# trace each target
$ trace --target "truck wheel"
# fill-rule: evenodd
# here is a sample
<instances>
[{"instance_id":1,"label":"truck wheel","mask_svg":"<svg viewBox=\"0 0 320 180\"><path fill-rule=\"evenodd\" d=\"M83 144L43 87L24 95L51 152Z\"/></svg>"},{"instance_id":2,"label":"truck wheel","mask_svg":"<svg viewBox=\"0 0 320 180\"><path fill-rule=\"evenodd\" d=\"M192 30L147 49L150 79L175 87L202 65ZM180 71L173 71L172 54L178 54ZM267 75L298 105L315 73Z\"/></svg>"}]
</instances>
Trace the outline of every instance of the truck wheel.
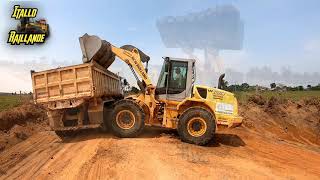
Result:
<instances>
[{"instance_id":1,"label":"truck wheel","mask_svg":"<svg viewBox=\"0 0 320 180\"><path fill-rule=\"evenodd\" d=\"M138 104L133 101L129 100L121 100L114 105L114 108L112 113L112 117L110 122L110 126L115 135L119 137L135 137L143 130L144 126L145 115L144 112Z\"/></svg>"},{"instance_id":2,"label":"truck wheel","mask_svg":"<svg viewBox=\"0 0 320 180\"><path fill-rule=\"evenodd\" d=\"M216 127L215 120L213 116L210 112L203 108L199 107L192 107L183 112L179 119L178 126L178 133L182 141L189 143L200 145L204 145L208 143L213 137L215 132Z\"/></svg>"}]
</instances>

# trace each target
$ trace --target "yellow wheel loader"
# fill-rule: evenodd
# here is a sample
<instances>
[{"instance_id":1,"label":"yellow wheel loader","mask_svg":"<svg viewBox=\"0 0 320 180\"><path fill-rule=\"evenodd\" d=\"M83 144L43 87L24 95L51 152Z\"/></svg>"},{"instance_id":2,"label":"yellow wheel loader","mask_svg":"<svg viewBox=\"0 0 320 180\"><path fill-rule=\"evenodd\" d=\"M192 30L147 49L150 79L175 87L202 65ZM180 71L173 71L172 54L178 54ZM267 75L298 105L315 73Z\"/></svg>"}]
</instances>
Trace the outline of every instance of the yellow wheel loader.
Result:
<instances>
[{"instance_id":1,"label":"yellow wheel loader","mask_svg":"<svg viewBox=\"0 0 320 180\"><path fill-rule=\"evenodd\" d=\"M148 61L151 59L139 49L130 45L126 45L119 48L97 37L86 34L80 38L80 43L83 55L83 62L97 61L101 64L105 64L106 69L114 60L115 56L125 62L130 68L136 79L141 90L139 94L128 96L121 100L116 101L109 106L112 110L109 116L104 117L105 121L116 135L120 137L135 137L142 131L145 125L176 129L182 140L186 142L201 145L208 143L213 137L219 124L230 127L241 124L242 120L238 113L238 105L236 97L232 93L219 89L198 85L194 85L195 79L195 65L196 61L193 59L183 59L179 58L165 57L162 69L160 73L157 85L153 85L147 73ZM143 63L147 63L145 67Z\"/></svg>"}]
</instances>

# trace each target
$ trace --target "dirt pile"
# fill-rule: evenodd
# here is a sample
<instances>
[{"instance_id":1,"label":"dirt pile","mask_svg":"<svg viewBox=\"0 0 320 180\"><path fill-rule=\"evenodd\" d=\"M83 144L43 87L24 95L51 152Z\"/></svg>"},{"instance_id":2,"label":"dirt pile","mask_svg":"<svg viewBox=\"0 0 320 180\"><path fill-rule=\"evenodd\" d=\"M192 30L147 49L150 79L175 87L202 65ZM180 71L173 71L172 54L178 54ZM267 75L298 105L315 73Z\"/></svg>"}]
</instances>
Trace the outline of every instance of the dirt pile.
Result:
<instances>
[{"instance_id":1,"label":"dirt pile","mask_svg":"<svg viewBox=\"0 0 320 180\"><path fill-rule=\"evenodd\" d=\"M268 99L264 98L260 96L253 96L248 99L248 103L240 105L240 112L244 119L243 125L247 128L265 136L271 136L283 140L287 140L294 141L306 144L315 145L313 144L320 145L320 100L316 98L311 99L307 99L296 102L291 101L286 99L280 99L276 97L272 97Z\"/></svg>"},{"instance_id":2,"label":"dirt pile","mask_svg":"<svg viewBox=\"0 0 320 180\"><path fill-rule=\"evenodd\" d=\"M46 114L46 113L45 109L38 105L36 105L32 103L25 103L17 107L10 109L6 111L0 112L0 130L8 130L12 127L17 124L19 125L24 124L27 122L34 122L41 121L45 118Z\"/></svg>"},{"instance_id":3,"label":"dirt pile","mask_svg":"<svg viewBox=\"0 0 320 180\"><path fill-rule=\"evenodd\" d=\"M36 105L32 103L25 103L19 106L2 112L0 112L0 151L10 147L26 139L34 134L38 133L39 131L48 130L47 118L45 109L40 106Z\"/></svg>"},{"instance_id":4,"label":"dirt pile","mask_svg":"<svg viewBox=\"0 0 320 180\"><path fill-rule=\"evenodd\" d=\"M312 106L316 106L320 112L320 98L307 98L309 99L304 99L304 104L307 105Z\"/></svg>"},{"instance_id":5,"label":"dirt pile","mask_svg":"<svg viewBox=\"0 0 320 180\"><path fill-rule=\"evenodd\" d=\"M253 102L254 104L261 105L265 105L267 101L260 95L253 95L249 97L248 100L249 102Z\"/></svg>"},{"instance_id":6,"label":"dirt pile","mask_svg":"<svg viewBox=\"0 0 320 180\"><path fill-rule=\"evenodd\" d=\"M252 179L319 179L320 175L319 122L320 114L318 101L313 99L294 102L284 99L273 98L266 99L260 96L251 98L247 103L240 106L241 115L245 118L242 127L224 129L220 128L212 141L206 147L189 144L181 142L175 131L153 128L146 128L138 138L116 138L112 134L89 130L78 133L77 136L61 139L52 131L46 131L47 126L45 116L44 110L40 110L40 116L31 116L23 121L15 120L20 123L13 125L10 130L0 131L0 142L8 141L5 148L10 145L17 144L12 147L0 152L0 179L133 179ZM32 106L28 109L36 113L37 106Z\"/></svg>"}]
</instances>

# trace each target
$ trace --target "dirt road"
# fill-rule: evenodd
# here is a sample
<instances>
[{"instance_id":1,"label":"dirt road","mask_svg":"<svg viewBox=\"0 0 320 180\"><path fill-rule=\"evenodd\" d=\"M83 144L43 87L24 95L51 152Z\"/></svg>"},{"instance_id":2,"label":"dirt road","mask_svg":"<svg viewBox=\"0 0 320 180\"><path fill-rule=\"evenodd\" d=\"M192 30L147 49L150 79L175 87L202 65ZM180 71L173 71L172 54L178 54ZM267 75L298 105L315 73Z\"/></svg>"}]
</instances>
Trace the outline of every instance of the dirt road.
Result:
<instances>
[{"instance_id":1,"label":"dirt road","mask_svg":"<svg viewBox=\"0 0 320 180\"><path fill-rule=\"evenodd\" d=\"M245 128L241 127L224 131L216 135L215 140L207 147L202 147L180 142L177 136L171 132L153 131L147 129L140 138L130 139L119 139L109 134L93 131L82 133L73 138L59 139L54 132L48 131L41 132L14 146L0 154L0 179L180 179L184 178L191 179L224 179L245 178L254 179L258 178L267 179L300 179L304 178L315 179L320 179L320 146L310 146L272 138L263 137Z\"/></svg>"}]
</instances>

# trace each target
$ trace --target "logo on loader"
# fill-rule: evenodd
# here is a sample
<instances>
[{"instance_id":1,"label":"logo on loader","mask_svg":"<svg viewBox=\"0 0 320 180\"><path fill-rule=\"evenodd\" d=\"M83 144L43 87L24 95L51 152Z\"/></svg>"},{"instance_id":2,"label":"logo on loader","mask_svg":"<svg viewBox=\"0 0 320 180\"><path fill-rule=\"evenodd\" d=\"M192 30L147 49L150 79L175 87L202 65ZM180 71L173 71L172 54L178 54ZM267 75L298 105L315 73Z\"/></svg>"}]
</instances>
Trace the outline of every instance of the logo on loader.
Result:
<instances>
[{"instance_id":1,"label":"logo on loader","mask_svg":"<svg viewBox=\"0 0 320 180\"><path fill-rule=\"evenodd\" d=\"M225 94L225 92L213 90L214 89L209 89L208 92L211 93L212 93L213 98L216 99L223 99L223 98Z\"/></svg>"},{"instance_id":2,"label":"logo on loader","mask_svg":"<svg viewBox=\"0 0 320 180\"><path fill-rule=\"evenodd\" d=\"M49 25L47 24L45 19L42 19L34 20L38 13L38 9L36 8L26 8L22 7L19 5L14 5L13 10L11 17L12 18L16 20L19 20L20 22L17 26L17 30L10 30L9 33L7 43L11 45L21 45L19 44L31 45L44 43L46 39L49 35Z\"/></svg>"}]
</instances>

